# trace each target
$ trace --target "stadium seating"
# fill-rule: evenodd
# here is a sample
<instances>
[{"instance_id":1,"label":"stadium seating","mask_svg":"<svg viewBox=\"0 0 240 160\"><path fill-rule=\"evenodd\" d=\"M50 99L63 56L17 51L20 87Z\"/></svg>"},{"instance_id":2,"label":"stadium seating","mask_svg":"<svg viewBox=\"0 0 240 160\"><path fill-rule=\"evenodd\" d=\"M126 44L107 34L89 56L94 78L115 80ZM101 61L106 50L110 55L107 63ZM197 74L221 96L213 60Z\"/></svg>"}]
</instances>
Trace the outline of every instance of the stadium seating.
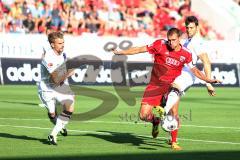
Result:
<instances>
[{"instance_id":1,"label":"stadium seating","mask_svg":"<svg viewBox=\"0 0 240 160\"><path fill-rule=\"evenodd\" d=\"M7 33L44 33L47 27L49 26L56 30L61 30L72 35L81 35L87 33L94 33L100 36L105 36L109 35L114 36L122 36L135 37L144 34L152 37L165 36L168 29L172 27L176 27L181 28L184 32L184 20L186 16L194 14L191 10L191 0L121 0L58 0L54 1L44 0L26 0L28 1L20 0L10 1L2 0L0 3L0 32ZM202 36L208 39L222 39L222 36L209 26L205 21L201 20L200 23L200 27Z\"/></svg>"}]
</instances>

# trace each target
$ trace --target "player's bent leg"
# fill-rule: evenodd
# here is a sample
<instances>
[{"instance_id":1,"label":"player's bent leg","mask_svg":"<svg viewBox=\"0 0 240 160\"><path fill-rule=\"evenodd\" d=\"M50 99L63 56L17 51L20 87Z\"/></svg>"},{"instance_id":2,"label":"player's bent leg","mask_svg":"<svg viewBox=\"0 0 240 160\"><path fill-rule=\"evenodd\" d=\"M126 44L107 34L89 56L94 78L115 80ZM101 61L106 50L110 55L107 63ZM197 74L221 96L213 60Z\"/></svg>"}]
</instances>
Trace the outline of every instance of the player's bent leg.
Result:
<instances>
[{"instance_id":1,"label":"player's bent leg","mask_svg":"<svg viewBox=\"0 0 240 160\"><path fill-rule=\"evenodd\" d=\"M67 136L68 134L66 127L66 126L71 118L71 116L73 112L65 111L64 111L60 114L59 118L62 120L63 124L62 131L61 129L60 133L62 136Z\"/></svg>"},{"instance_id":2,"label":"player's bent leg","mask_svg":"<svg viewBox=\"0 0 240 160\"><path fill-rule=\"evenodd\" d=\"M140 110L139 115L140 119L146 122L152 122L154 118L154 114L153 114L152 110L154 106L147 104L142 104Z\"/></svg>"},{"instance_id":3,"label":"player's bent leg","mask_svg":"<svg viewBox=\"0 0 240 160\"><path fill-rule=\"evenodd\" d=\"M74 110L74 100L72 99L65 99L61 101L60 100L61 104L65 107L64 108L63 112L59 115L57 119L56 124L53 129L50 135L48 136L57 137L57 135L61 130L64 132L60 133L64 135L62 136L67 136L67 131L65 126L67 125L69 121ZM49 137L48 138L49 140Z\"/></svg>"},{"instance_id":4,"label":"player's bent leg","mask_svg":"<svg viewBox=\"0 0 240 160\"><path fill-rule=\"evenodd\" d=\"M50 135L54 137L57 137L57 135L64 127L65 129L65 126L69 121L71 117L72 114L73 113L65 110L58 116L56 124L53 129ZM67 129L66 132L64 136L67 136Z\"/></svg>"},{"instance_id":5,"label":"player's bent leg","mask_svg":"<svg viewBox=\"0 0 240 160\"><path fill-rule=\"evenodd\" d=\"M171 146L173 150L182 150L182 147L180 147L177 141L178 131L179 130L177 129L173 131L171 131ZM172 112L172 114L176 119L178 122L178 128L180 127L180 122L178 114L179 102L178 100L177 102L172 109L171 114Z\"/></svg>"},{"instance_id":6,"label":"player's bent leg","mask_svg":"<svg viewBox=\"0 0 240 160\"><path fill-rule=\"evenodd\" d=\"M141 120L148 122L151 122L152 124L152 137L155 138L158 136L159 132L159 127L160 119L153 114L152 109L155 108L151 105L147 104L142 104L141 107L139 115Z\"/></svg>"},{"instance_id":7,"label":"player's bent leg","mask_svg":"<svg viewBox=\"0 0 240 160\"><path fill-rule=\"evenodd\" d=\"M164 108L164 109L167 115L169 112L177 102L178 101L179 101L181 94L181 92L179 88L181 88L176 85L177 84L172 84L172 87L170 88L170 92L169 92L167 100L166 105Z\"/></svg>"},{"instance_id":8,"label":"player's bent leg","mask_svg":"<svg viewBox=\"0 0 240 160\"><path fill-rule=\"evenodd\" d=\"M53 100L46 101L45 105L48 111L48 116L50 120L50 122L54 124L55 125L56 124L57 116L56 109L56 105L55 100L51 99Z\"/></svg>"},{"instance_id":9,"label":"player's bent leg","mask_svg":"<svg viewBox=\"0 0 240 160\"><path fill-rule=\"evenodd\" d=\"M173 106L171 110L171 112L172 116L177 117L178 117L178 112L180 100L180 98Z\"/></svg>"},{"instance_id":10,"label":"player's bent leg","mask_svg":"<svg viewBox=\"0 0 240 160\"><path fill-rule=\"evenodd\" d=\"M48 112L48 116L51 122L55 125L57 120L57 115L54 111L53 113Z\"/></svg>"},{"instance_id":11,"label":"player's bent leg","mask_svg":"<svg viewBox=\"0 0 240 160\"><path fill-rule=\"evenodd\" d=\"M38 94L40 99L48 111L48 116L50 120L50 122L52 122L55 126L57 117L56 110L56 102L53 95L55 95L51 92L38 91L40 92Z\"/></svg>"},{"instance_id":12,"label":"player's bent leg","mask_svg":"<svg viewBox=\"0 0 240 160\"><path fill-rule=\"evenodd\" d=\"M59 116L60 118L65 115L66 116L70 118L66 119L65 117L65 120L63 124L62 130L60 132L61 135L66 136L68 135L67 128L66 130L66 125L67 125L70 119L72 114L74 111L74 102L75 96L72 94L65 95L61 94L59 94L58 97L58 101L61 102L61 103L63 106L65 112L68 113L66 112L70 113L70 115L66 114L63 111Z\"/></svg>"}]
</instances>

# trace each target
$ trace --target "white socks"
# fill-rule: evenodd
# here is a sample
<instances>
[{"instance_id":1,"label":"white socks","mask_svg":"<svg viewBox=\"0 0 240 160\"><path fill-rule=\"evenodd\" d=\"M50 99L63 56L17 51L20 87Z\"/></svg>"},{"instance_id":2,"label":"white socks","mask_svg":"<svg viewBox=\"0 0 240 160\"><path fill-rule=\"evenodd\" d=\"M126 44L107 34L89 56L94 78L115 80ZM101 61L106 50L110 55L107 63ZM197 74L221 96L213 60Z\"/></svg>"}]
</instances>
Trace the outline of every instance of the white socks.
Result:
<instances>
[{"instance_id":1,"label":"white socks","mask_svg":"<svg viewBox=\"0 0 240 160\"><path fill-rule=\"evenodd\" d=\"M56 136L57 136L57 135L65 126L68 122L69 121L65 121L61 119L57 118L56 124L53 129L51 133L51 135Z\"/></svg>"},{"instance_id":2,"label":"white socks","mask_svg":"<svg viewBox=\"0 0 240 160\"><path fill-rule=\"evenodd\" d=\"M168 114L171 109L174 105L179 99L180 98L176 92L172 91L168 94L167 103L166 101L166 106L164 108L166 115Z\"/></svg>"}]
</instances>

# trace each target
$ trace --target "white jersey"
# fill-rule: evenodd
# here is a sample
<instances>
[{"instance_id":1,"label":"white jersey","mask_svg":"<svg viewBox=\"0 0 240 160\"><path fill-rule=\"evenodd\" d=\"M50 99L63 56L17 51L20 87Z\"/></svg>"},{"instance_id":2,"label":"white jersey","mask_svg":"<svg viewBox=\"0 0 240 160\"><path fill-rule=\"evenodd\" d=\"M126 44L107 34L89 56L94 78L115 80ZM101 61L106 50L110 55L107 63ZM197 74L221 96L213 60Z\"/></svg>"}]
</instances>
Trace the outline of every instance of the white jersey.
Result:
<instances>
[{"instance_id":1,"label":"white jersey","mask_svg":"<svg viewBox=\"0 0 240 160\"><path fill-rule=\"evenodd\" d=\"M193 64L196 64L198 60L198 56L203 53L206 53L206 49L205 47L202 39L197 37L192 37L194 38L190 38L185 40L184 39L183 46L189 49L192 54L192 58Z\"/></svg>"},{"instance_id":2,"label":"white jersey","mask_svg":"<svg viewBox=\"0 0 240 160\"><path fill-rule=\"evenodd\" d=\"M45 53L45 54L42 59L41 66L41 80L39 85L40 89L44 91L48 91L54 89L55 87L53 82L51 82L50 75L52 73L57 70L57 74L59 78L60 78L67 73L67 70L65 62L66 62L66 55L67 54L63 53L60 55L55 54L52 48L48 48ZM67 79L62 83L68 84L68 80Z\"/></svg>"},{"instance_id":3,"label":"white jersey","mask_svg":"<svg viewBox=\"0 0 240 160\"><path fill-rule=\"evenodd\" d=\"M65 63L67 59L65 52L60 55L55 54L49 43L45 43L42 47L43 51L42 53L41 72L41 80L38 84L38 94L40 99L44 105L48 110L49 113L55 113L56 107L56 101L60 102L63 106L67 101L69 104L69 101L73 103L74 103L74 94L71 89L68 83L67 79L58 86L57 86L51 81L50 74L56 71L57 75L57 78L62 78L67 72L66 63Z\"/></svg>"},{"instance_id":4,"label":"white jersey","mask_svg":"<svg viewBox=\"0 0 240 160\"><path fill-rule=\"evenodd\" d=\"M188 48L188 49L192 55L192 61L194 65L196 64L199 58L198 57L199 55L203 53L207 53L203 42L201 38L197 37L192 37L194 38L187 39L182 43L184 47ZM179 86L180 86L181 91L183 91L190 87L190 86L194 84L195 79L195 75L191 72L189 67L185 66L184 65L183 71L182 69L181 75L177 77L173 82Z\"/></svg>"},{"instance_id":5,"label":"white jersey","mask_svg":"<svg viewBox=\"0 0 240 160\"><path fill-rule=\"evenodd\" d=\"M51 49L51 46L48 40L46 39L42 46L42 58L43 58L47 51Z\"/></svg>"}]
</instances>

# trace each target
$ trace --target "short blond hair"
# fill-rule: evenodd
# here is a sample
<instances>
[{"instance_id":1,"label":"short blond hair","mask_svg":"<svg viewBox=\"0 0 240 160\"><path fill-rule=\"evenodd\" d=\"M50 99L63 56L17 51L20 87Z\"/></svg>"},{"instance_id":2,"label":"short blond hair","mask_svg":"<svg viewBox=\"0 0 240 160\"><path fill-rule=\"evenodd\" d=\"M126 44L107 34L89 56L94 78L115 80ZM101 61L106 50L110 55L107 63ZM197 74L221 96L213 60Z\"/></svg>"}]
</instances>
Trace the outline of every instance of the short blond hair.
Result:
<instances>
[{"instance_id":1,"label":"short blond hair","mask_svg":"<svg viewBox=\"0 0 240 160\"><path fill-rule=\"evenodd\" d=\"M57 38L62 39L64 38L64 34L63 33L58 31L59 32L53 32L48 35L48 40L50 44L53 43L54 43L55 39L59 39Z\"/></svg>"}]
</instances>

